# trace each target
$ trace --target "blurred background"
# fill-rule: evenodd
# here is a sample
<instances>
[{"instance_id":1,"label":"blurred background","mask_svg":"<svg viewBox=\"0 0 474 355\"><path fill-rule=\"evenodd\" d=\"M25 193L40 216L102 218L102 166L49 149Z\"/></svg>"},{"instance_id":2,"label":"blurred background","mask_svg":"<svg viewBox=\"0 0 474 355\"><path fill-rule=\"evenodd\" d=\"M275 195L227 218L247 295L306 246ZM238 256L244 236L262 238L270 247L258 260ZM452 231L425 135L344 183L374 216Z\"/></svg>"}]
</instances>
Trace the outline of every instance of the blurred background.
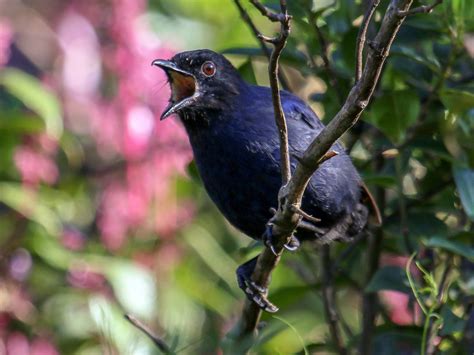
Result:
<instances>
[{"instance_id":1,"label":"blurred background","mask_svg":"<svg viewBox=\"0 0 474 355\"><path fill-rule=\"evenodd\" d=\"M220 354L221 342L237 321L244 297L235 283L235 267L257 254L261 247L231 227L218 213L200 184L186 136L177 119L158 120L170 94L164 73L150 65L153 59L170 57L182 50L208 48L225 53L248 81L268 86L267 60L259 44L240 15L234 1L210 0L0 0L0 354L159 354L154 344L122 317L130 313L149 325L177 354ZM422 340L431 337L438 352L462 354L473 353L474 235L474 6L471 0L447 0L432 13L409 17L397 38L374 101L344 142L380 205L385 221L383 228L372 230L369 236L349 246L339 244L332 246L332 273L344 341L349 349L357 349L360 339L367 340L375 354L419 354ZM292 0L293 32L282 59L284 86L309 102L324 121L330 120L340 107L353 81L355 41L367 1ZM275 316L264 315L267 324L252 351L256 353L334 353L321 302L321 261L313 246L307 246L297 254L286 253L272 280L270 297L282 310ZM279 29L242 1L258 28L269 36ZM388 2L382 1L368 36L376 31ZM407 274L404 267L413 251L418 251L417 261ZM362 323L368 316L376 325L365 329ZM442 322L427 325L434 313Z\"/></svg>"}]
</instances>

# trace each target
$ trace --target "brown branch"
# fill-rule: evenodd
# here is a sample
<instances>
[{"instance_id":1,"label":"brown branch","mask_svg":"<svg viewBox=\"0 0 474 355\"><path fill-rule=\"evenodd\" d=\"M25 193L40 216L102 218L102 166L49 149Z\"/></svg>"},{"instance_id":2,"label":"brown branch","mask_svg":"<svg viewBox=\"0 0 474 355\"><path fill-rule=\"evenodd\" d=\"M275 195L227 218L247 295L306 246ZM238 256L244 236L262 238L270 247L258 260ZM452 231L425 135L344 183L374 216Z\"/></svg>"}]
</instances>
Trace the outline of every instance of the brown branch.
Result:
<instances>
[{"instance_id":1,"label":"brown branch","mask_svg":"<svg viewBox=\"0 0 474 355\"><path fill-rule=\"evenodd\" d=\"M363 53L365 45L368 28L374 13L380 2L380 0L372 0L370 7L367 9L360 27L359 30L357 39L356 44L356 61L355 82L357 83L360 79L362 75L363 67Z\"/></svg>"},{"instance_id":2,"label":"brown branch","mask_svg":"<svg viewBox=\"0 0 474 355\"><path fill-rule=\"evenodd\" d=\"M328 323L331 336L333 343L339 354L343 355L347 354L339 328L339 320L336 307L335 292L332 283L332 279L330 251L330 245L324 245L321 250L322 287L322 291L324 308L325 309L326 321Z\"/></svg>"},{"instance_id":3,"label":"brown branch","mask_svg":"<svg viewBox=\"0 0 474 355\"><path fill-rule=\"evenodd\" d=\"M281 13L278 17L280 20L280 31L278 36L272 43L275 45L271 55L269 66L269 75L275 119L279 131L280 139L280 153L281 163L282 185L286 185L290 179L291 175L290 166L288 138L286 121L281 101L278 79L279 65L279 58L287 42L290 31L290 25L291 17L287 14L286 0L280 0ZM258 8L259 1L251 0L252 3ZM271 15L267 14L265 15L271 20Z\"/></svg>"},{"instance_id":4,"label":"brown branch","mask_svg":"<svg viewBox=\"0 0 474 355\"><path fill-rule=\"evenodd\" d=\"M271 51L266 45L261 33L253 22L249 15L239 0L234 0L234 2L239 11L240 15L243 20L248 26L256 38L260 46L263 53L267 58L270 62ZM280 69L279 74L278 72L278 77L282 86L286 90L292 91L291 90L290 86L286 77L284 74L283 70Z\"/></svg>"},{"instance_id":5,"label":"brown branch","mask_svg":"<svg viewBox=\"0 0 474 355\"><path fill-rule=\"evenodd\" d=\"M359 354L364 355L371 353L376 316L380 308L378 293L366 293L364 292L362 296L362 328L359 346ZM368 270L365 276L365 286L369 283L379 268L380 260L380 256L382 251L383 231L381 227L374 229L373 233L369 233L368 240L366 261L368 259ZM386 203L386 196L385 189L381 187L377 187L374 195L382 216L384 215ZM382 156L373 161L373 170L379 172L384 168L384 158ZM374 132L375 136L379 132Z\"/></svg>"},{"instance_id":6,"label":"brown branch","mask_svg":"<svg viewBox=\"0 0 474 355\"><path fill-rule=\"evenodd\" d=\"M134 326L141 331L150 338L153 342L162 352L166 354L170 354L172 353L170 347L160 338L154 334L152 330L135 317L134 316L129 314L125 314L124 316L127 321L128 321Z\"/></svg>"},{"instance_id":7,"label":"brown branch","mask_svg":"<svg viewBox=\"0 0 474 355\"><path fill-rule=\"evenodd\" d=\"M343 93L339 83L337 74L332 65L329 59L329 47L326 39L321 30L317 24L317 18L315 14L308 8L308 19L310 24L314 30L317 38L321 47L321 51L320 55L323 61L324 67L326 71L328 79L330 83L336 90L337 96L341 104L344 100ZM310 56L311 60L312 58L311 54Z\"/></svg>"},{"instance_id":8,"label":"brown branch","mask_svg":"<svg viewBox=\"0 0 474 355\"><path fill-rule=\"evenodd\" d=\"M280 13L276 13L272 11L266 7L257 0L250 0L250 1L260 12L263 16L268 18L270 21L274 22L278 22L282 23L286 21L287 14L286 13L286 0L280 2L281 6L285 6L285 10L284 11L282 7L282 12Z\"/></svg>"},{"instance_id":9,"label":"brown branch","mask_svg":"<svg viewBox=\"0 0 474 355\"><path fill-rule=\"evenodd\" d=\"M440 5L443 1L444 0L437 0L431 5L424 5L414 8L410 10L403 11L399 11L398 14L401 17L405 17L417 14L424 13L431 13L436 6Z\"/></svg>"}]
</instances>

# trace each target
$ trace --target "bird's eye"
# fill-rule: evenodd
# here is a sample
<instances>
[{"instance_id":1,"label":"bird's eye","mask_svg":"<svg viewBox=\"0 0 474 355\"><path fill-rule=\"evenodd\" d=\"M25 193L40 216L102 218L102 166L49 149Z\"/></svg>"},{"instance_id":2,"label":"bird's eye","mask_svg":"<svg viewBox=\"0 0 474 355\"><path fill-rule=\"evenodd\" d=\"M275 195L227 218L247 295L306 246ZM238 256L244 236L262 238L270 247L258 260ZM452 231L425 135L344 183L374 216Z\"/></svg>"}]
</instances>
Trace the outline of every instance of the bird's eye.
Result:
<instances>
[{"instance_id":1,"label":"bird's eye","mask_svg":"<svg viewBox=\"0 0 474 355\"><path fill-rule=\"evenodd\" d=\"M214 63L210 61L206 61L202 66L201 69L202 73L208 77L212 77L216 72L216 67Z\"/></svg>"}]
</instances>

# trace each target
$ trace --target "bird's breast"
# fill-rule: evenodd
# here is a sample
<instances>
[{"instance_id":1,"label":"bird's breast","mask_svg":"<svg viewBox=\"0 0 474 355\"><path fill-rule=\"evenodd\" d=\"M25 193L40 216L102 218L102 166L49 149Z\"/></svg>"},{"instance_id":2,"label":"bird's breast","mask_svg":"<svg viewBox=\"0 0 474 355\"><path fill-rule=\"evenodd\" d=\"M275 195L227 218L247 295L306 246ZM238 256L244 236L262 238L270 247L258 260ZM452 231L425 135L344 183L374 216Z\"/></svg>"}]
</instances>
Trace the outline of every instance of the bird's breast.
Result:
<instances>
[{"instance_id":1,"label":"bird's breast","mask_svg":"<svg viewBox=\"0 0 474 355\"><path fill-rule=\"evenodd\" d=\"M257 238L262 234L265 223L271 216L269 211L270 207L276 207L276 197L281 183L278 163L273 156L274 144L258 139L258 135L253 132L248 132L244 135L230 128L223 131L215 128L189 136L193 148L195 160L204 185L210 197L227 219L236 227L252 237Z\"/></svg>"}]
</instances>

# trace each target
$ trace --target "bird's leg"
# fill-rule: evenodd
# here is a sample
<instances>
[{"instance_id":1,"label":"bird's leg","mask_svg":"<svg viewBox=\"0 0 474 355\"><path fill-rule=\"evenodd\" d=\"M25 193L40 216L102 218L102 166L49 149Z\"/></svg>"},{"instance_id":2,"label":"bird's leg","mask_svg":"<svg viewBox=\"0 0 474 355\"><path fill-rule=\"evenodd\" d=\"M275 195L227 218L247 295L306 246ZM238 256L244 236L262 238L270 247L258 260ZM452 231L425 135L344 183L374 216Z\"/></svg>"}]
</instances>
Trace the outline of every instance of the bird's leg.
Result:
<instances>
[{"instance_id":1,"label":"bird's leg","mask_svg":"<svg viewBox=\"0 0 474 355\"><path fill-rule=\"evenodd\" d=\"M270 248L270 249L274 255L278 255L278 254L275 248L273 229L273 224L269 222L266 226L265 231L262 236L262 240L264 244L265 245ZM287 243L283 245L284 248L291 252L295 251L299 248L301 244L299 240L293 235L292 235L290 239Z\"/></svg>"},{"instance_id":2,"label":"bird's leg","mask_svg":"<svg viewBox=\"0 0 474 355\"><path fill-rule=\"evenodd\" d=\"M238 284L240 288L244 291L248 298L250 300L257 304L260 308L270 313L274 313L278 311L278 307L274 305L268 300L267 295L268 289L256 284L251 278L253 272L255 268L257 262L258 256L239 266L236 271Z\"/></svg>"},{"instance_id":3,"label":"bird's leg","mask_svg":"<svg viewBox=\"0 0 474 355\"><path fill-rule=\"evenodd\" d=\"M274 255L278 255L275 249L273 240L274 238L273 231L273 227L272 220L270 220L270 223L267 223L263 236L262 237L263 244L270 248ZM291 252L295 251L299 248L301 244L299 240L293 235L292 236L288 243L286 243L283 247L287 250ZM276 209L272 208L270 208L270 212L274 214L276 214Z\"/></svg>"}]
</instances>

